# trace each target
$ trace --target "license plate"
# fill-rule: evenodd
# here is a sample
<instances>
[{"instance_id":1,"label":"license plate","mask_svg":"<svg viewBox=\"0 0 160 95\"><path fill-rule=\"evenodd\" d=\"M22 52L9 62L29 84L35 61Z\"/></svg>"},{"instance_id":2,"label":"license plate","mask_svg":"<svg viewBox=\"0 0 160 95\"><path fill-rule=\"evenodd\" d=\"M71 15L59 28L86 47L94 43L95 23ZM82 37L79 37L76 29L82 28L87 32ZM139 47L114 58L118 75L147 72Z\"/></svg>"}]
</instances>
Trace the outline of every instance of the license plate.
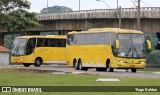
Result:
<instances>
[{"instance_id":1,"label":"license plate","mask_svg":"<svg viewBox=\"0 0 160 95\"><path fill-rule=\"evenodd\" d=\"M135 67L135 65L130 65L130 67Z\"/></svg>"}]
</instances>

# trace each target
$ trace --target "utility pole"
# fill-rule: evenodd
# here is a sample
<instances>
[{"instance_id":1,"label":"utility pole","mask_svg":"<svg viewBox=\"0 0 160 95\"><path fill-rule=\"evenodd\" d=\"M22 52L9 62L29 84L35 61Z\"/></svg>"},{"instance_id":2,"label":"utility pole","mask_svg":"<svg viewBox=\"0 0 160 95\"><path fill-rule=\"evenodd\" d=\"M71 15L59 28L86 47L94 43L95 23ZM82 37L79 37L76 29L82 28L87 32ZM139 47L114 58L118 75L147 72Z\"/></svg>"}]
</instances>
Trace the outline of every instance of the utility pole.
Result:
<instances>
[{"instance_id":1,"label":"utility pole","mask_svg":"<svg viewBox=\"0 0 160 95\"><path fill-rule=\"evenodd\" d=\"M47 14L48 12L48 0L47 1Z\"/></svg>"},{"instance_id":2,"label":"utility pole","mask_svg":"<svg viewBox=\"0 0 160 95\"><path fill-rule=\"evenodd\" d=\"M119 28L121 28L121 6L116 10L118 10L118 14L119 16L118 15L119 19Z\"/></svg>"},{"instance_id":3,"label":"utility pole","mask_svg":"<svg viewBox=\"0 0 160 95\"><path fill-rule=\"evenodd\" d=\"M117 0L117 14L119 21L119 28L121 28L121 5L119 8L119 2L118 1L120 0Z\"/></svg>"},{"instance_id":4,"label":"utility pole","mask_svg":"<svg viewBox=\"0 0 160 95\"><path fill-rule=\"evenodd\" d=\"M119 8L119 4L118 0L117 1L117 10Z\"/></svg>"},{"instance_id":5,"label":"utility pole","mask_svg":"<svg viewBox=\"0 0 160 95\"><path fill-rule=\"evenodd\" d=\"M141 12L139 11L141 10L140 5L140 0L138 0L137 13L138 13L137 16L137 30L141 30L140 17Z\"/></svg>"},{"instance_id":6,"label":"utility pole","mask_svg":"<svg viewBox=\"0 0 160 95\"><path fill-rule=\"evenodd\" d=\"M80 0L79 1L79 12L80 10L80 4L81 6L80 2L81 4Z\"/></svg>"}]
</instances>

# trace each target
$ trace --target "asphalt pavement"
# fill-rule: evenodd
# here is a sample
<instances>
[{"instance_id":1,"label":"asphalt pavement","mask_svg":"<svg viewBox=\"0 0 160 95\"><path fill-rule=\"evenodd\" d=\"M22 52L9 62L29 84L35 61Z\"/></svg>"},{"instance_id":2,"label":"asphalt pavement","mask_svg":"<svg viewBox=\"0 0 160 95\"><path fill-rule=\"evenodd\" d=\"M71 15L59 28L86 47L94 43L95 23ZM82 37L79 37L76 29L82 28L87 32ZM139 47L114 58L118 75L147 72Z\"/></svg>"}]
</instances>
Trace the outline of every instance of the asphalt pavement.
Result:
<instances>
[{"instance_id":1,"label":"asphalt pavement","mask_svg":"<svg viewBox=\"0 0 160 95\"><path fill-rule=\"evenodd\" d=\"M133 73L129 70L127 73L126 70L122 70L120 69L116 70L113 72L106 72L108 71L102 72L96 71L96 69L92 68L94 69L89 69L88 71L84 71L76 70L73 68L69 67L65 65L53 64L55 65L41 65L41 67L35 67L32 65L29 67L25 67L22 65L10 65L0 66L0 69L4 68L9 69L27 70L34 70L44 72L61 72L66 73L81 74L96 75L102 75L117 77L122 77L129 78L127 77L138 78L160 78L160 72L151 72L143 71L145 72L139 71L135 73Z\"/></svg>"}]
</instances>

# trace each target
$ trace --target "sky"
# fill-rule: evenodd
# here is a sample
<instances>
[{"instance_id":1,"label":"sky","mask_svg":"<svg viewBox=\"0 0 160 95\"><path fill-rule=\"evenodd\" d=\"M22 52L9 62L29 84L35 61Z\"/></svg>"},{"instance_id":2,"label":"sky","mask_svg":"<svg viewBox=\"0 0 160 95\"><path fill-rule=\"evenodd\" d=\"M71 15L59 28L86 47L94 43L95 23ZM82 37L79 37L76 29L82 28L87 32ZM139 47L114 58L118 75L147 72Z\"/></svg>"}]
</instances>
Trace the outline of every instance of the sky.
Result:
<instances>
[{"instance_id":1,"label":"sky","mask_svg":"<svg viewBox=\"0 0 160 95\"><path fill-rule=\"evenodd\" d=\"M103 0L99 1L93 0L80 0L81 1L80 5L81 3L81 10L85 10L98 9L109 9L109 7L103 2L101 1L105 1L111 8L117 8L117 0ZM79 9L79 0L52 0L48 0L48 6L51 7L56 5L60 6L64 6L69 7L73 9L75 11ZM35 12L39 13L42 9L47 7L47 0L27 0L31 3L31 7L29 11L31 12ZM141 0L141 7L151 7L149 6L156 7L160 7L160 0ZM119 0L119 6L121 6L123 8L132 8L136 6L131 2L133 1L137 6L137 0Z\"/></svg>"}]
</instances>

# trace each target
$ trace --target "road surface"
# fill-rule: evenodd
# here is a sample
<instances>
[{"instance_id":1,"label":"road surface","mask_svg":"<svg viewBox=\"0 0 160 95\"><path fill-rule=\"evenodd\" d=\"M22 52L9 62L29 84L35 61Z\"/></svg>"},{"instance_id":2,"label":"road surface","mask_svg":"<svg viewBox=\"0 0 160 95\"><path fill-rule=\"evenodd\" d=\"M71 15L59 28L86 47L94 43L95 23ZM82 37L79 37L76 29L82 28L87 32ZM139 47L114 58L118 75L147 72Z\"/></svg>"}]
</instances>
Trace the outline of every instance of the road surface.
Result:
<instances>
[{"instance_id":1,"label":"road surface","mask_svg":"<svg viewBox=\"0 0 160 95\"><path fill-rule=\"evenodd\" d=\"M82 71L73 69L75 68L68 67L64 65L60 65L56 64L58 65L41 65L41 67L35 67L32 65L29 67L25 67L22 65L14 65L4 66L0 66L0 68L16 69L23 70L33 70L45 72L60 72L71 73L82 74L97 75L103 75L110 76L119 77L123 77L127 78L125 77L140 78L159 78L160 80L160 72L142 72L138 71L137 73L127 72L124 70L116 70L113 72L99 72L95 70L97 69L90 69L87 71Z\"/></svg>"}]
</instances>

